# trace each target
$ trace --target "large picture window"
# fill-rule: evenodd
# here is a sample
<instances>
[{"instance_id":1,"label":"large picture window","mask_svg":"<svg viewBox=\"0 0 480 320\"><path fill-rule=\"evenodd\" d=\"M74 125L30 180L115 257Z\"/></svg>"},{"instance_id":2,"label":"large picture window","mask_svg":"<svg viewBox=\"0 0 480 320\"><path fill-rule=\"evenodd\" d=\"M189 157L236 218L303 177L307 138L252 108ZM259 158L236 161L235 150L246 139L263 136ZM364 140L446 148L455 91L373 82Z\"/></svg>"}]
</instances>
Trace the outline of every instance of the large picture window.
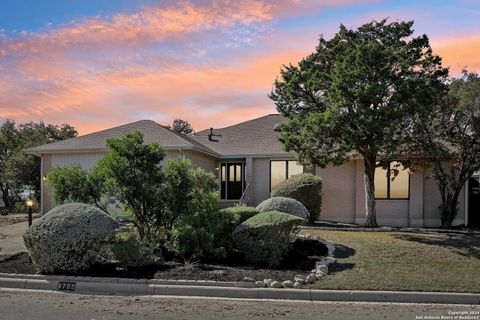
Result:
<instances>
[{"instance_id":1,"label":"large picture window","mask_svg":"<svg viewBox=\"0 0 480 320\"><path fill-rule=\"evenodd\" d=\"M303 166L299 164L294 160L275 160L270 162L270 191L277 185L287 179L294 175L303 173Z\"/></svg>"},{"instance_id":2,"label":"large picture window","mask_svg":"<svg viewBox=\"0 0 480 320\"><path fill-rule=\"evenodd\" d=\"M380 167L376 169L375 176L375 199L409 199L409 172L401 165L397 162L390 162L386 168ZM393 172L398 170L398 174L396 176Z\"/></svg>"}]
</instances>

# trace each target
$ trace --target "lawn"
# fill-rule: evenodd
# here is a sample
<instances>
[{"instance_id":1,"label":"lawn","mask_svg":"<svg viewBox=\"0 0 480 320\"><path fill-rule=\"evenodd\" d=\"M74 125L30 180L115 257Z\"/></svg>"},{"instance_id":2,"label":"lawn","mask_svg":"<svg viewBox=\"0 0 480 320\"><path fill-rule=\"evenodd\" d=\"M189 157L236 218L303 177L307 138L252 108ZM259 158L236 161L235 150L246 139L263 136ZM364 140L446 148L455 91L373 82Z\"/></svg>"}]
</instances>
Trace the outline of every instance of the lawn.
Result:
<instances>
[{"instance_id":1,"label":"lawn","mask_svg":"<svg viewBox=\"0 0 480 320\"><path fill-rule=\"evenodd\" d=\"M332 267L330 274L314 284L311 288L322 289L382 290L450 291L455 292L480 292L480 236L405 233L391 232L356 232L334 231L309 231L303 233L321 237L336 244L336 252L337 264Z\"/></svg>"}]
</instances>

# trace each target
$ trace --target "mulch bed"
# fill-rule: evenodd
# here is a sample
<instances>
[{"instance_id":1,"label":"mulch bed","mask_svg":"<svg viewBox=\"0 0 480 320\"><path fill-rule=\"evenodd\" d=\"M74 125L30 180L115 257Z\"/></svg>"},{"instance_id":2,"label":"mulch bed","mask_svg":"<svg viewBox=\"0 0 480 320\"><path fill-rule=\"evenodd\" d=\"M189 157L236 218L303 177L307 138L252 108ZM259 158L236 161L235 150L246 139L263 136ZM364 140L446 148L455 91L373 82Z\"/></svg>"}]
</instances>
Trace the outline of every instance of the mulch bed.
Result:
<instances>
[{"instance_id":1,"label":"mulch bed","mask_svg":"<svg viewBox=\"0 0 480 320\"><path fill-rule=\"evenodd\" d=\"M114 264L102 265L98 265L81 275L88 276L136 278L198 280L231 281L239 281L246 277L251 277L257 280L266 278L270 278L280 280L291 280L298 274L308 274L315 266L315 262L322 256L327 255L327 248L321 243L317 241L309 239L297 239L288 255L281 266L274 269L270 269L263 267L248 265L237 259L231 258L223 263L199 263L194 265L194 267L178 262L172 261L131 270L126 270L121 268ZM27 253L23 253L5 261L0 263L0 273L14 273L35 274L36 271L31 262Z\"/></svg>"}]
</instances>

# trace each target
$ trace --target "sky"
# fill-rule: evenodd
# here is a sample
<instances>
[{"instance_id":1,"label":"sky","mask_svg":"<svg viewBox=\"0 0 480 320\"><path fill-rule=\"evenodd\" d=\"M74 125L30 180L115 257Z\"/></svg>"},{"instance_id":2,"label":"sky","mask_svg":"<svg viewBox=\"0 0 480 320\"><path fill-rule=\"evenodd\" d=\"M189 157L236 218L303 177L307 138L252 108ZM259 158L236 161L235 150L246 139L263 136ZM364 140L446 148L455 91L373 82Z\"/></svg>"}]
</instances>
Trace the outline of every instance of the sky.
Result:
<instances>
[{"instance_id":1,"label":"sky","mask_svg":"<svg viewBox=\"0 0 480 320\"><path fill-rule=\"evenodd\" d=\"M459 74L463 67L480 72L480 0L316 0L209 0L187 1L123 0L0 0L0 122L11 118L19 123L42 120L48 123L73 125L83 134L147 118L166 125L176 118L187 119L197 131L211 127L222 127L275 112L275 106L268 96L283 64L297 63L303 57L314 51L319 35L329 38L338 30L341 23L352 29L376 19L388 18L392 21L414 20L415 35L428 34L435 53L441 56L453 75Z\"/></svg>"}]
</instances>

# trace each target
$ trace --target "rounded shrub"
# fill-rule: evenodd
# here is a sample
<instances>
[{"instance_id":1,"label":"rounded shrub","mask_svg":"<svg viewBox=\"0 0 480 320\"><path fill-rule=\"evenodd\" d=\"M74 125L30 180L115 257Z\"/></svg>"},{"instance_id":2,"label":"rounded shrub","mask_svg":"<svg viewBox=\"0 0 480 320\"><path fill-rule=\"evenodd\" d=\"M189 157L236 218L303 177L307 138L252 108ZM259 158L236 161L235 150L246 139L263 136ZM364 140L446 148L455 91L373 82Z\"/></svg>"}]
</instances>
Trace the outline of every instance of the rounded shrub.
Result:
<instances>
[{"instance_id":1,"label":"rounded shrub","mask_svg":"<svg viewBox=\"0 0 480 320\"><path fill-rule=\"evenodd\" d=\"M310 214L309 222L313 223L320 218L322 199L322 179L318 176L311 174L299 174L293 176L274 187L271 193L271 197L286 197L295 199L301 202L306 207Z\"/></svg>"},{"instance_id":2,"label":"rounded shrub","mask_svg":"<svg viewBox=\"0 0 480 320\"><path fill-rule=\"evenodd\" d=\"M283 197L273 197L264 201L258 205L256 209L260 212L278 211L290 214L301 218L307 220L309 217L309 212L303 204L296 200L291 198Z\"/></svg>"},{"instance_id":3,"label":"rounded shrub","mask_svg":"<svg viewBox=\"0 0 480 320\"><path fill-rule=\"evenodd\" d=\"M105 244L107 238L111 238L118 226L115 220L102 211L90 205L77 203L71 203L56 207L33 223L24 234L24 242L34 265L39 272L47 274L58 273L78 273L91 267L97 260Z\"/></svg>"},{"instance_id":4,"label":"rounded shrub","mask_svg":"<svg viewBox=\"0 0 480 320\"><path fill-rule=\"evenodd\" d=\"M303 219L289 214L277 211L261 212L242 223L233 231L233 240L236 247L241 253L246 261L256 264L265 264L271 267L275 267L279 265L288 251L298 230L297 226L303 222Z\"/></svg>"},{"instance_id":5,"label":"rounded shrub","mask_svg":"<svg viewBox=\"0 0 480 320\"><path fill-rule=\"evenodd\" d=\"M232 216L233 220L232 222L235 226L245 221L255 215L259 213L259 211L255 208L242 205L238 205L240 206L237 206L221 209L220 212L229 216Z\"/></svg>"}]
</instances>

